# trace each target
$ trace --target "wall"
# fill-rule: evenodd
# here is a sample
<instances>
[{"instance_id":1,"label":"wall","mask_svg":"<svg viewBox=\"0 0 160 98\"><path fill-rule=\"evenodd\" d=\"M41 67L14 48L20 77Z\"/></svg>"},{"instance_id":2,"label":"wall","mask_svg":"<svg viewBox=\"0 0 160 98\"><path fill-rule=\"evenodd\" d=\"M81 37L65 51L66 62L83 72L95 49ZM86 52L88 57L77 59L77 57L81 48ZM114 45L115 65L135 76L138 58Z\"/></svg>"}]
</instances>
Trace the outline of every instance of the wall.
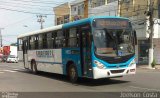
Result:
<instances>
[{"instance_id":1,"label":"wall","mask_svg":"<svg viewBox=\"0 0 160 98\"><path fill-rule=\"evenodd\" d=\"M55 16L55 25L61 24L69 22L70 6L69 3L65 3L63 4L53 8ZM64 18L67 16L68 16L68 20Z\"/></svg>"},{"instance_id":2,"label":"wall","mask_svg":"<svg viewBox=\"0 0 160 98\"><path fill-rule=\"evenodd\" d=\"M155 17L154 21L155 19L154 24L154 38L160 38L160 19L156 19Z\"/></svg>"},{"instance_id":3,"label":"wall","mask_svg":"<svg viewBox=\"0 0 160 98\"><path fill-rule=\"evenodd\" d=\"M73 21L80 20L78 19L88 18L88 0L76 0L72 2L71 2L70 6L71 4L71 14L70 12L71 16L70 14L71 19L69 20Z\"/></svg>"},{"instance_id":4,"label":"wall","mask_svg":"<svg viewBox=\"0 0 160 98\"><path fill-rule=\"evenodd\" d=\"M159 42L160 44L160 39L154 39L154 57L156 61L157 64L160 64L160 46Z\"/></svg>"},{"instance_id":5,"label":"wall","mask_svg":"<svg viewBox=\"0 0 160 98\"><path fill-rule=\"evenodd\" d=\"M110 3L106 5L104 5L97 7L91 8L90 6L89 11L89 16L93 16L97 15L104 16L117 16L118 10L117 11L118 7L118 1L116 1L111 3Z\"/></svg>"}]
</instances>

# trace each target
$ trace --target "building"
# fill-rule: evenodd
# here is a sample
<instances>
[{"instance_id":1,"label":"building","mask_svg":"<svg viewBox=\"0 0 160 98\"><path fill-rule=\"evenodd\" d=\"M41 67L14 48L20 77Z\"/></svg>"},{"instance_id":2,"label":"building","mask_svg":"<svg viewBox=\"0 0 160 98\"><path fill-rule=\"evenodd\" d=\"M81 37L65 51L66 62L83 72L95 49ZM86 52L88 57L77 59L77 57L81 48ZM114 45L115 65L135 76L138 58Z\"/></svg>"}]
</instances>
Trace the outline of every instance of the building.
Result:
<instances>
[{"instance_id":1,"label":"building","mask_svg":"<svg viewBox=\"0 0 160 98\"><path fill-rule=\"evenodd\" d=\"M58 6L54 7L55 19L55 25L57 25L65 23L72 21L74 21L85 18L92 16L102 15L102 16L106 15L111 16L117 16L118 14L118 0L76 0L74 1L73 1L69 3L65 3Z\"/></svg>"},{"instance_id":2,"label":"building","mask_svg":"<svg viewBox=\"0 0 160 98\"><path fill-rule=\"evenodd\" d=\"M55 22L54 20L55 25L57 25L67 23L70 21L70 5L67 1L67 3L62 4L53 8L53 9L55 16Z\"/></svg>"},{"instance_id":3,"label":"building","mask_svg":"<svg viewBox=\"0 0 160 98\"><path fill-rule=\"evenodd\" d=\"M98 15L105 16L103 15L107 16L105 15L110 16L117 16L118 14L118 9L117 11L118 7L118 0L89 0L89 16L93 16Z\"/></svg>"},{"instance_id":4,"label":"building","mask_svg":"<svg viewBox=\"0 0 160 98\"><path fill-rule=\"evenodd\" d=\"M149 39L148 41L149 35L149 28L148 30L149 25L148 16L147 18L146 12L148 11L150 2L149 2L150 0L119 0L119 10L118 12L119 16L126 17L127 17L132 21L134 29L135 29L137 33L138 43L137 47L136 48L137 62L140 64L148 64L149 58L148 54L149 50ZM153 35L154 41L154 57L156 60L159 65L160 63L160 48L158 44L159 42L160 44L160 25L158 24L160 21L160 0L154 0L154 13L153 11L154 23L154 37ZM153 0L151 0L152 2Z\"/></svg>"},{"instance_id":5,"label":"building","mask_svg":"<svg viewBox=\"0 0 160 98\"><path fill-rule=\"evenodd\" d=\"M92 16L98 16L96 15L103 16L105 15L110 16L117 16L118 14L118 0L78 0L71 2L71 21L73 21L85 18Z\"/></svg>"},{"instance_id":6,"label":"building","mask_svg":"<svg viewBox=\"0 0 160 98\"><path fill-rule=\"evenodd\" d=\"M81 19L89 17L88 16L88 0L76 0L70 3L71 8L70 13L70 19L71 21L75 21Z\"/></svg>"}]
</instances>

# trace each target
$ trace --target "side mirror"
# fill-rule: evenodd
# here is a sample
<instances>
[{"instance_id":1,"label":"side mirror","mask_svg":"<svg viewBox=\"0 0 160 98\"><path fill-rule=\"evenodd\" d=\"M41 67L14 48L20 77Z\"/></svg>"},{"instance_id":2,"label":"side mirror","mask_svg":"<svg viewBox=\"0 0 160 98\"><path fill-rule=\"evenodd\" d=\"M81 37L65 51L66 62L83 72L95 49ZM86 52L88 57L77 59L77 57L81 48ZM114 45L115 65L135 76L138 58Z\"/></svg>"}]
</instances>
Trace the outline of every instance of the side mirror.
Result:
<instances>
[{"instance_id":1,"label":"side mirror","mask_svg":"<svg viewBox=\"0 0 160 98\"><path fill-rule=\"evenodd\" d=\"M134 40L136 46L137 44L137 35L135 30L133 31L134 35Z\"/></svg>"}]
</instances>

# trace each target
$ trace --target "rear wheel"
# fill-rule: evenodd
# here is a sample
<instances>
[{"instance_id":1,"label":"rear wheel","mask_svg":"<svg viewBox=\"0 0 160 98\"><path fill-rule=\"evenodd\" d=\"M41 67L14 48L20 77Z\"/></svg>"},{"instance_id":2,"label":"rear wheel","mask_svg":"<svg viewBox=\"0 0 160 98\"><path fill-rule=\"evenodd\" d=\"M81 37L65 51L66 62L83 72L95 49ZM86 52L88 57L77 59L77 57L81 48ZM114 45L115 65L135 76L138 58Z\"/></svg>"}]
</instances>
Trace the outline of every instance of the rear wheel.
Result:
<instances>
[{"instance_id":1,"label":"rear wheel","mask_svg":"<svg viewBox=\"0 0 160 98\"><path fill-rule=\"evenodd\" d=\"M35 61L32 61L31 66L32 72L35 74L37 74L38 70L37 72L37 65Z\"/></svg>"},{"instance_id":2,"label":"rear wheel","mask_svg":"<svg viewBox=\"0 0 160 98\"><path fill-rule=\"evenodd\" d=\"M75 64L71 64L69 67L68 73L69 79L72 83L75 83L78 79L78 74L75 66L73 65Z\"/></svg>"}]
</instances>

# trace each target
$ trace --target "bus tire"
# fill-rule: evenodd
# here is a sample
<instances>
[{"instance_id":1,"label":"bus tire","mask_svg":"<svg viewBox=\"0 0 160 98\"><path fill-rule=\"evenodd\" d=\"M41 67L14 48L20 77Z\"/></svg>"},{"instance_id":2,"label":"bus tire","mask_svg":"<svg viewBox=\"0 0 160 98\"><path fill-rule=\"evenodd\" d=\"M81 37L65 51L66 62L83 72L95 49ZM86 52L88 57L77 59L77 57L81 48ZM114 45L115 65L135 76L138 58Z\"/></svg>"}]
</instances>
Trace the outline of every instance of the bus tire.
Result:
<instances>
[{"instance_id":1,"label":"bus tire","mask_svg":"<svg viewBox=\"0 0 160 98\"><path fill-rule=\"evenodd\" d=\"M31 64L32 73L37 74L38 73L36 61L32 61Z\"/></svg>"},{"instance_id":2,"label":"bus tire","mask_svg":"<svg viewBox=\"0 0 160 98\"><path fill-rule=\"evenodd\" d=\"M77 70L74 64L72 64L69 66L68 73L68 74L70 82L75 83L78 79L78 75Z\"/></svg>"}]
</instances>

